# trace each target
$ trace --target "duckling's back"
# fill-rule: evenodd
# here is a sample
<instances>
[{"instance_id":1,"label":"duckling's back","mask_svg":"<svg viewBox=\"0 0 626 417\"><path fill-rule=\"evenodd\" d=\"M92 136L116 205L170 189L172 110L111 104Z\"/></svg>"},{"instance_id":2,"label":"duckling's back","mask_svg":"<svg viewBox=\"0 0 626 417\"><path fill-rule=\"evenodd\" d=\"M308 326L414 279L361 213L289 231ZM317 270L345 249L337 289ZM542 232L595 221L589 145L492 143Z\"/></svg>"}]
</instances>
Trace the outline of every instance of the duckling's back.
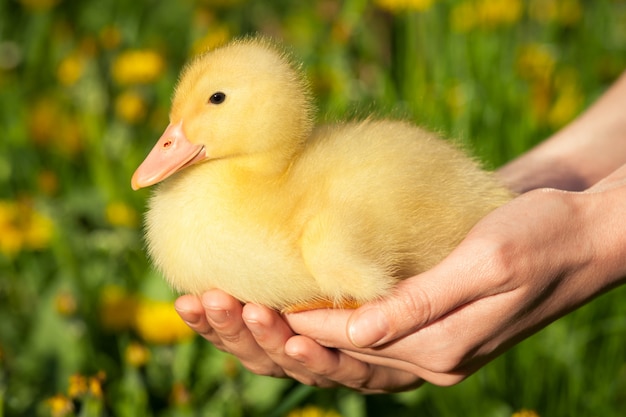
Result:
<instances>
[{"instance_id":1,"label":"duckling's back","mask_svg":"<svg viewBox=\"0 0 626 417\"><path fill-rule=\"evenodd\" d=\"M367 120L319 128L315 131L305 149L292 166L289 184L295 195L302 195L295 220L302 229L300 242L304 260L326 297L340 305L347 300L355 300L358 304L385 295L396 281L427 270L443 259L463 238L474 224L491 211L511 199L512 194L497 182L492 173L482 170L477 162L453 145L431 133L404 122Z\"/></svg>"}]
</instances>

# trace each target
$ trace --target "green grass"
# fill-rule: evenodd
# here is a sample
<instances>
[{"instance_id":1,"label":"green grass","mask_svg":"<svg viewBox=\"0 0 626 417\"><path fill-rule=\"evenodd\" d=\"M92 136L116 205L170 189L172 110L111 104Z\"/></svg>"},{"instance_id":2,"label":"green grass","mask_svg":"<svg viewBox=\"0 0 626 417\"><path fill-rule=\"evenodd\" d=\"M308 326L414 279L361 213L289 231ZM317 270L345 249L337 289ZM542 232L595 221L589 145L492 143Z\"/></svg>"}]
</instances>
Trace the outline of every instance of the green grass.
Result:
<instances>
[{"instance_id":1,"label":"green grass","mask_svg":"<svg viewBox=\"0 0 626 417\"><path fill-rule=\"evenodd\" d=\"M410 416L507 416L526 408L544 416L619 416L626 406L626 288L604 295L523 342L457 386L446 388L427 386L405 394L366 397L347 390L317 390L288 381L255 376L199 338L162 344L138 330L135 306L150 300L171 300L175 297L151 268L144 253L140 219L148 193L130 190L130 176L166 124L170 94L181 66L203 38L205 45L242 34L263 33L283 40L304 63L316 93L321 120L352 117L370 113L411 119L467 145L487 166L495 168L538 143L573 118L603 92L626 66L626 1L551 1L507 2L521 6L520 13L509 16L491 0L491 19L485 19L487 2L441 0L425 11L385 11L366 0L297 2L213 1L60 1L56 2L0 0L0 347L0 416L51 415L50 398L71 399L72 415L161 416L280 416L309 404L350 417L387 415ZM110 70L121 54L130 49L148 49L164 59L149 82L125 84L115 80ZM127 304L117 326L105 323L102 316L111 290L124 291ZM129 347L139 347L144 359L129 359ZM80 375L93 385L82 390L72 375ZM483 7L482 19L471 21L469 13ZM538 6L557 4L554 15ZM135 107L119 98L127 94L134 98ZM177 325L157 322L166 332Z\"/></svg>"}]
</instances>

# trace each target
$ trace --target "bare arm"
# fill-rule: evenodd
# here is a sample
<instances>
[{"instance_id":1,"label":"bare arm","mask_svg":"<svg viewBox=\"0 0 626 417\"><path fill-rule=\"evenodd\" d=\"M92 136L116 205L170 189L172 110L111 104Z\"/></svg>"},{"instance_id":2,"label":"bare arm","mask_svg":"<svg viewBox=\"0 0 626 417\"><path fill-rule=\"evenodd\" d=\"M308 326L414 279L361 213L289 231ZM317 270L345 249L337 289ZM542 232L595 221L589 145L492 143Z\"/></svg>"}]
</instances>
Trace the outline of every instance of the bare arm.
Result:
<instances>
[{"instance_id":1,"label":"bare arm","mask_svg":"<svg viewBox=\"0 0 626 417\"><path fill-rule=\"evenodd\" d=\"M518 158L503 166L498 172L507 184L516 191L523 192L533 189L547 187L573 191L583 191L612 172L626 162L626 73L624 73L603 96L574 121L548 139Z\"/></svg>"}]
</instances>

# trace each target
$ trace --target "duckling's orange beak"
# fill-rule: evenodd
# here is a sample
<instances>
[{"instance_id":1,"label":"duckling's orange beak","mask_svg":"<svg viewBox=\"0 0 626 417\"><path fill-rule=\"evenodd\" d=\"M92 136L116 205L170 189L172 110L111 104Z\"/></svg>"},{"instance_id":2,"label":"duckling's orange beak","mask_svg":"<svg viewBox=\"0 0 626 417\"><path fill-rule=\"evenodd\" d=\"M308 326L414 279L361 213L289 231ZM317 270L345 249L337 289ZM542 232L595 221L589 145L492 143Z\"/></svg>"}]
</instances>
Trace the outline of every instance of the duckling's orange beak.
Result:
<instances>
[{"instance_id":1,"label":"duckling's orange beak","mask_svg":"<svg viewBox=\"0 0 626 417\"><path fill-rule=\"evenodd\" d=\"M131 182L132 188L135 190L155 184L184 168L200 161L206 158L206 154L203 145L191 143L186 137L183 130L182 121L176 124L170 123L151 151L133 174Z\"/></svg>"}]
</instances>

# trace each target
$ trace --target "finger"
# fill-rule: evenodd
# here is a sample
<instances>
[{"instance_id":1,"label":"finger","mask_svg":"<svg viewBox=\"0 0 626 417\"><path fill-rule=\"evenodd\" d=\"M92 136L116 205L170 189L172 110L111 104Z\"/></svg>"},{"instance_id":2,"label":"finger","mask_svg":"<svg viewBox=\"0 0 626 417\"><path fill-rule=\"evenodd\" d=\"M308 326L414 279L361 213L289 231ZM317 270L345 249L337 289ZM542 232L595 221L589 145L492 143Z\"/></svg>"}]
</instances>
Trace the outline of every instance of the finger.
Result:
<instances>
[{"instance_id":1,"label":"finger","mask_svg":"<svg viewBox=\"0 0 626 417\"><path fill-rule=\"evenodd\" d=\"M499 282L506 282L506 276L497 277L493 274L492 259L500 259L493 253L499 249L491 246L490 241L483 239L465 240L445 261L430 270L401 282L395 288L392 295L365 305L355 311L348 321L347 334L352 344L357 347L373 347L380 346L433 323L439 319L466 304L496 293L500 288ZM478 253L484 261L476 259Z\"/></svg>"},{"instance_id":2,"label":"finger","mask_svg":"<svg viewBox=\"0 0 626 417\"><path fill-rule=\"evenodd\" d=\"M290 314L286 316L289 324L297 333L305 335L322 346L338 349L364 362L405 371L413 374L420 375L421 368L413 363L412 359L417 358L425 352L431 351L429 343L422 349L419 344L423 339L419 338L414 345L404 342L385 346L384 349L360 348L353 345L346 332L346 327L351 314L351 310L320 309L311 311Z\"/></svg>"},{"instance_id":3,"label":"finger","mask_svg":"<svg viewBox=\"0 0 626 417\"><path fill-rule=\"evenodd\" d=\"M432 384L440 386L449 386L454 385L462 381L481 367L477 366L473 368L465 367L461 369L448 372L435 372L428 369L415 366L407 366L408 362L394 360L392 359L355 351L345 351L344 353L352 358L368 363L376 369L386 369L395 371L380 375L380 380L372 381L372 385L384 387L395 387L395 391L390 392L397 392L419 387L426 381Z\"/></svg>"},{"instance_id":4,"label":"finger","mask_svg":"<svg viewBox=\"0 0 626 417\"><path fill-rule=\"evenodd\" d=\"M288 323L295 332L305 335L323 346L337 348L364 362L405 371L419 376L430 381L440 374L450 374L448 380L439 380L438 384L446 384L450 381L457 382L467 374L473 353L481 358L484 364L487 357L492 357L492 351L500 344L498 336L504 334L507 327L511 324L510 320L498 321L493 317L502 317L508 307L521 305L523 293L513 292L504 292L495 297L484 297L476 302L468 303L451 314L402 338L377 348L360 348L353 345L345 330L351 314L351 310L317 310L285 315ZM493 338L495 343L488 343Z\"/></svg>"},{"instance_id":5,"label":"finger","mask_svg":"<svg viewBox=\"0 0 626 417\"><path fill-rule=\"evenodd\" d=\"M295 379L305 384L327 388L337 386L337 384L320 375L311 372L293 357L287 354L285 347L289 340L295 336L293 332L281 315L275 311L265 307L252 304L248 304L244 307L243 316L244 320L259 345L274 363L281 367L286 374ZM318 352L320 355L320 360L325 360L328 356L328 349L325 349L318 345ZM248 368L255 372L255 364L251 363Z\"/></svg>"},{"instance_id":6,"label":"finger","mask_svg":"<svg viewBox=\"0 0 626 417\"><path fill-rule=\"evenodd\" d=\"M183 295L177 299L174 305L175 309L183 321L194 331L206 339L212 342L213 330L207 320L205 315L204 308L199 298L193 295Z\"/></svg>"},{"instance_id":7,"label":"finger","mask_svg":"<svg viewBox=\"0 0 626 417\"><path fill-rule=\"evenodd\" d=\"M422 380L410 373L384 367L380 367L364 362L338 350L325 348L306 336L295 336L288 340L285 346L285 352L314 374L322 376L328 380L347 387L358 390L364 393L374 393L395 392L415 388L422 384Z\"/></svg>"},{"instance_id":8,"label":"finger","mask_svg":"<svg viewBox=\"0 0 626 417\"><path fill-rule=\"evenodd\" d=\"M249 369L257 374L271 376L285 376L284 372L271 359L258 344L244 322L242 316L243 307L240 302L231 296L219 290L210 290L202 295L202 302L207 320L219 341L215 346L234 355Z\"/></svg>"},{"instance_id":9,"label":"finger","mask_svg":"<svg viewBox=\"0 0 626 417\"><path fill-rule=\"evenodd\" d=\"M285 319L288 324L295 333L305 335L323 346L333 348L354 348L348 337L346 332L347 324L353 310L343 309L319 309L308 311L286 314Z\"/></svg>"}]
</instances>

